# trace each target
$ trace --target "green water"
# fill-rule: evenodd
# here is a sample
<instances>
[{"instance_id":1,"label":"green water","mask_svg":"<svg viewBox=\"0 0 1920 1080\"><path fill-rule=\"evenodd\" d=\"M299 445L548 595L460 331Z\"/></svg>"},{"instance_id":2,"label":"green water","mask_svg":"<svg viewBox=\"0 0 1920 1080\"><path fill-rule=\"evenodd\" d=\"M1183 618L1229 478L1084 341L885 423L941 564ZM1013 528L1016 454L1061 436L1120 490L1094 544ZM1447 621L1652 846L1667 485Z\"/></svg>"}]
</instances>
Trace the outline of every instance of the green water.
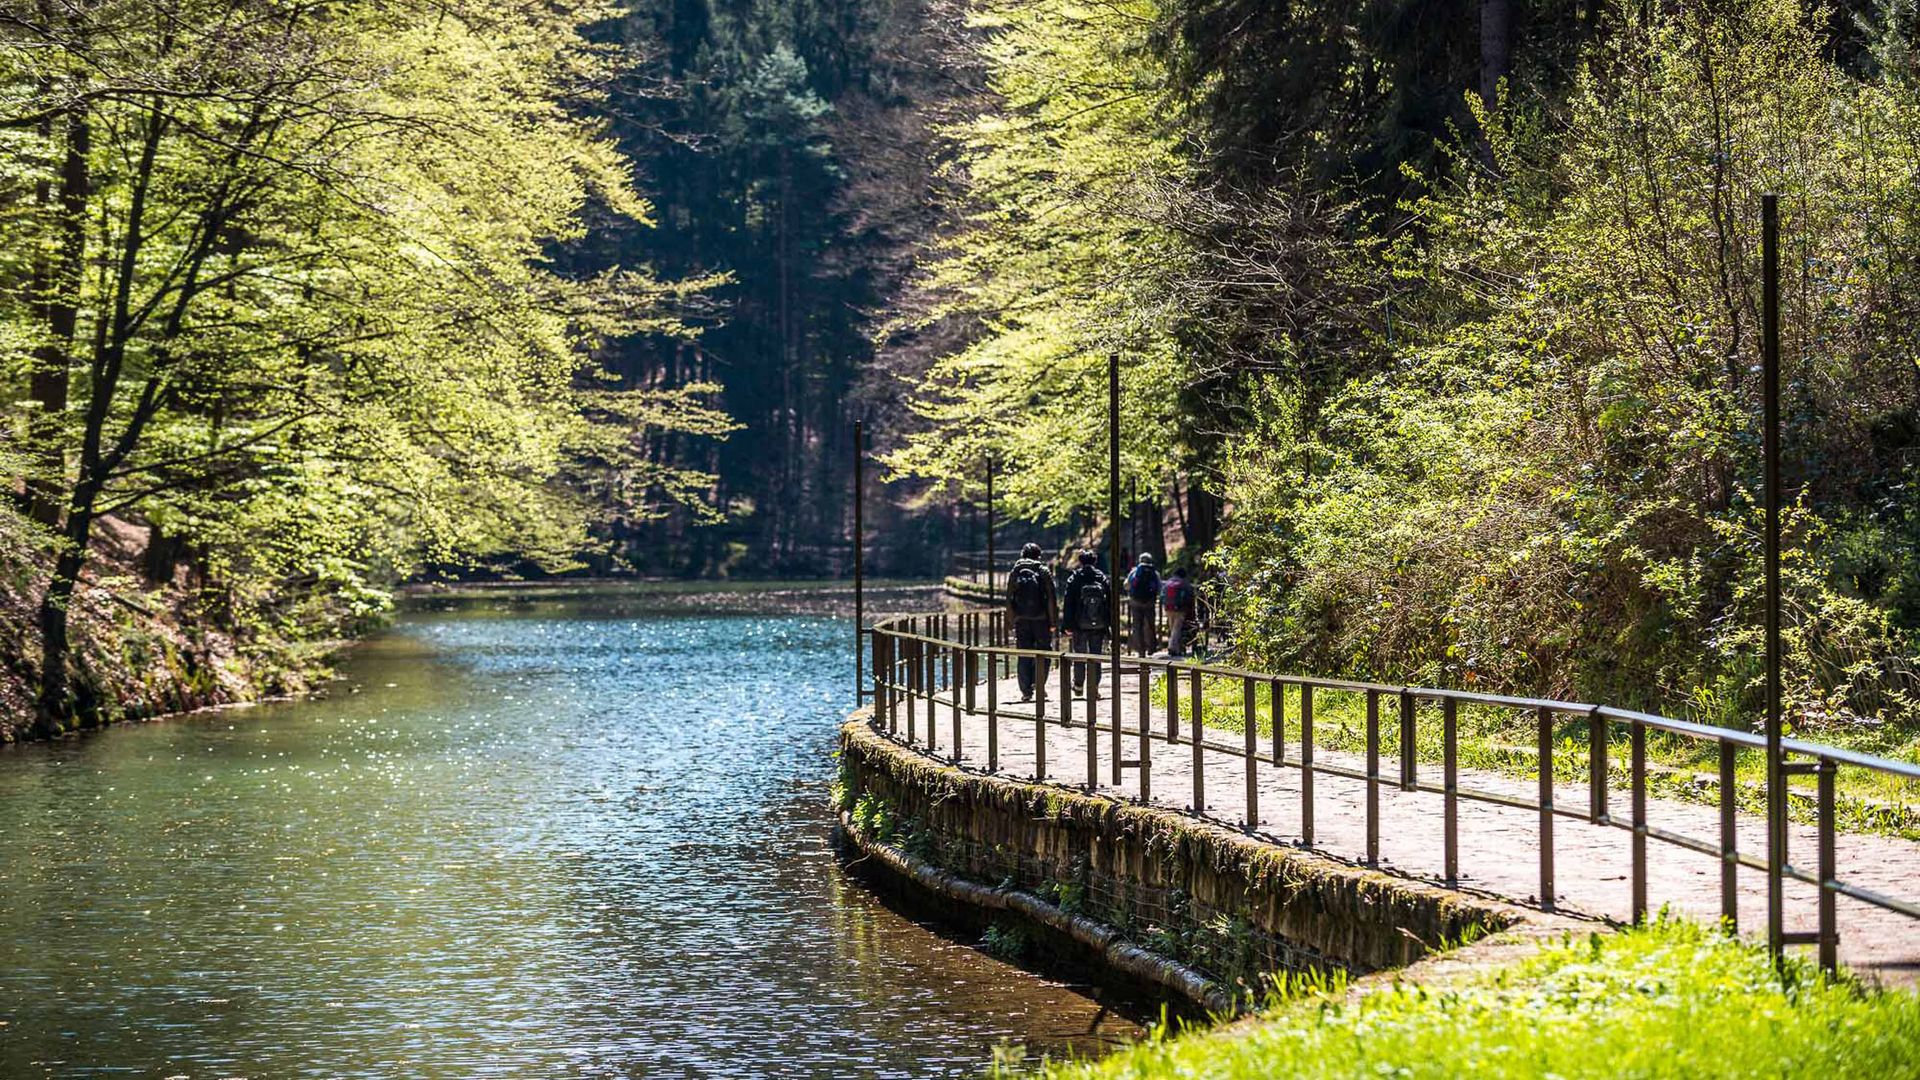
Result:
<instances>
[{"instance_id":1,"label":"green water","mask_svg":"<svg viewBox=\"0 0 1920 1080\"><path fill-rule=\"evenodd\" d=\"M526 601L503 598L413 615L358 649L327 699L212 713L0 752L0 1076L309 1077L919 1076L976 1074L1002 1042L1054 1053L1087 1052L1134 1028L1079 992L1006 965L888 910L841 870L828 845L832 732L852 693L847 623L808 597L710 597L625 591Z\"/></svg>"}]
</instances>

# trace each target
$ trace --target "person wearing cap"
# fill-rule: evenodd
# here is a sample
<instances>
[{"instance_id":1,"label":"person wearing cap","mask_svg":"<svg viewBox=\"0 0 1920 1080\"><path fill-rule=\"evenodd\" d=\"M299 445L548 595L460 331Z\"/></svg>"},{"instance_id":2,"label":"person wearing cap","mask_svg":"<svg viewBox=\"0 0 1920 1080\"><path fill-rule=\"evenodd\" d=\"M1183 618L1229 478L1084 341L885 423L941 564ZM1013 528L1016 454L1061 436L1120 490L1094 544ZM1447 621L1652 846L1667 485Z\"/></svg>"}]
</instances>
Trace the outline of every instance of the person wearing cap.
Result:
<instances>
[{"instance_id":1,"label":"person wearing cap","mask_svg":"<svg viewBox=\"0 0 1920 1080\"><path fill-rule=\"evenodd\" d=\"M1017 649L1049 650L1053 648L1053 630L1059 621L1058 597L1054 578L1042 560L1042 550L1037 543L1027 543L1007 575L1007 612ZM1047 674L1047 664L1044 658L1021 656L1017 664L1018 683L1022 701L1032 700L1036 682L1043 682Z\"/></svg>"},{"instance_id":2,"label":"person wearing cap","mask_svg":"<svg viewBox=\"0 0 1920 1080\"><path fill-rule=\"evenodd\" d=\"M1125 581L1130 620L1130 644L1135 653L1142 656L1150 655L1155 645L1155 603L1161 590L1161 581L1152 553L1142 553Z\"/></svg>"}]
</instances>

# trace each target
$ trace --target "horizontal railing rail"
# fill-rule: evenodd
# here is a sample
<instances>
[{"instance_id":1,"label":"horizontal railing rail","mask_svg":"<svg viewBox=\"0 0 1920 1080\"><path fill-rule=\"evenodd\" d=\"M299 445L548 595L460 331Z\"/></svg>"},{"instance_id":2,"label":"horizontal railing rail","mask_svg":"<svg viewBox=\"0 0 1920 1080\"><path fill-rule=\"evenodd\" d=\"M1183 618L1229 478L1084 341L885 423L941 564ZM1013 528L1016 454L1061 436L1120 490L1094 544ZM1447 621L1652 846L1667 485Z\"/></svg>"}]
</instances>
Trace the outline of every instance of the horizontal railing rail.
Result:
<instances>
[{"instance_id":1,"label":"horizontal railing rail","mask_svg":"<svg viewBox=\"0 0 1920 1080\"><path fill-rule=\"evenodd\" d=\"M1476 802L1537 813L1538 903L1555 908L1555 821L1571 819L1631 834L1630 908L1634 922L1649 911L1648 841L1655 841L1720 861L1720 917L1737 927L1739 869L1767 871L1769 862L1740 848L1737 754L1767 748L1760 735L1602 705L1450 689L1269 673L1160 655L1112 655L1014 646L1007 612L996 609L889 617L868 628L875 728L937 756L945 721L947 756L961 764L965 718L985 719L986 769L999 772L1002 721L1032 723L1035 780L1048 781L1048 724L1085 730L1085 784L1098 788L1103 764L1117 786L1125 769L1137 770L1139 800L1151 803L1154 744L1191 751L1192 813L1218 821L1206 811L1206 753L1237 757L1243 761L1245 802L1241 826L1253 831L1260 821L1258 769L1262 764L1298 772L1300 840L1315 845L1315 777L1336 777L1364 783L1366 862L1379 863L1382 788L1440 795L1443 881L1458 885L1462 858L1458 820L1462 803ZM1842 766L1920 781L1920 766L1795 739L1782 740L1787 775L1813 777L1814 866L1785 861L1781 874L1817 889L1817 930L1786 935L1786 944L1815 944L1822 967L1836 967L1839 938L1835 901L1840 896L1918 920L1920 905L1840 878L1836 868L1836 774ZM1648 733L1712 744L1717 750L1718 835L1703 838L1653 826L1648 816ZM1460 706L1516 710L1533 715L1536 788L1529 797L1484 790L1460 783ZM1364 768L1315 759L1314 705L1316 693L1359 695L1365 700ZM1554 767L1562 724L1585 724L1586 796L1579 806L1560 803ZM1207 726L1209 683L1239 683L1241 738L1229 742ZM1032 713L1007 711L999 685L1023 659L1035 665ZM1419 734L1437 706L1441 730L1437 783L1420 757ZM1068 672L1085 664L1108 677L1104 694L1073 695ZM1626 813L1616 812L1612 764L1625 729ZM1125 677L1138 679L1134 718L1119 718ZM1383 760L1383 734L1391 731L1398 761ZM1263 705L1270 723L1264 742L1257 725ZM1164 706L1150 702L1155 684L1165 687ZM1135 743L1136 757L1124 757L1126 741ZM1048 688L1057 671L1058 696Z\"/></svg>"}]
</instances>

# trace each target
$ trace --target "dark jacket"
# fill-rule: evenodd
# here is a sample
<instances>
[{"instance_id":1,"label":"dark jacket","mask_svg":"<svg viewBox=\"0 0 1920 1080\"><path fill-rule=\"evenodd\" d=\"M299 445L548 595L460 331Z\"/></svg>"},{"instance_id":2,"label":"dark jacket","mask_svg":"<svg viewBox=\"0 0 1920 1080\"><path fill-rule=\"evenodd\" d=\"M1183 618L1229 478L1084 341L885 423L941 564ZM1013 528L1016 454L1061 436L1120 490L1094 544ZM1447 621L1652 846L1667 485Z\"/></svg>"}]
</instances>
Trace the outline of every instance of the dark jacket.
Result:
<instances>
[{"instance_id":1,"label":"dark jacket","mask_svg":"<svg viewBox=\"0 0 1920 1080\"><path fill-rule=\"evenodd\" d=\"M1055 579L1045 564L1038 560L1022 558L1015 561L1007 576L1007 592L1006 601L1009 620L1025 618L1015 610L1013 602L1013 580L1016 572L1023 567L1029 566L1037 570L1042 580L1047 606L1047 626L1054 627L1059 626L1059 611Z\"/></svg>"},{"instance_id":2,"label":"dark jacket","mask_svg":"<svg viewBox=\"0 0 1920 1080\"><path fill-rule=\"evenodd\" d=\"M1108 576L1096 567L1080 566L1068 579L1065 590L1064 609L1067 621L1067 630L1085 630L1079 624L1079 617L1082 590L1094 587L1104 593L1110 589ZM1111 630L1113 614L1109 603L1108 625L1097 629L1101 632Z\"/></svg>"}]
</instances>

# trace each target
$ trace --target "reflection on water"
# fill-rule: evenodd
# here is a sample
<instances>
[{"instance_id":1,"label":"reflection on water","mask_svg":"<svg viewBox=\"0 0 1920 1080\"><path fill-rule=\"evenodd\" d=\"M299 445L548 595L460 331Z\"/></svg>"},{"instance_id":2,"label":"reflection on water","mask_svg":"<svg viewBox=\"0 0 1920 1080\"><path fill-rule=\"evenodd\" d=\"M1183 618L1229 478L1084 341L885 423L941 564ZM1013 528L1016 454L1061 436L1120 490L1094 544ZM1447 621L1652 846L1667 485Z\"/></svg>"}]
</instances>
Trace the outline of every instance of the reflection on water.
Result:
<instances>
[{"instance_id":1,"label":"reflection on water","mask_svg":"<svg viewBox=\"0 0 1920 1080\"><path fill-rule=\"evenodd\" d=\"M1088 1051L1134 1029L1077 992L1004 965L889 912L839 870L828 845L832 734L851 689L847 623L782 603L779 614L703 613L682 598L625 590L572 597L495 599L413 617L361 648L330 699L210 714L0 753L0 1076L284 1077L973 1075L1004 1040L1055 1053Z\"/></svg>"}]
</instances>

